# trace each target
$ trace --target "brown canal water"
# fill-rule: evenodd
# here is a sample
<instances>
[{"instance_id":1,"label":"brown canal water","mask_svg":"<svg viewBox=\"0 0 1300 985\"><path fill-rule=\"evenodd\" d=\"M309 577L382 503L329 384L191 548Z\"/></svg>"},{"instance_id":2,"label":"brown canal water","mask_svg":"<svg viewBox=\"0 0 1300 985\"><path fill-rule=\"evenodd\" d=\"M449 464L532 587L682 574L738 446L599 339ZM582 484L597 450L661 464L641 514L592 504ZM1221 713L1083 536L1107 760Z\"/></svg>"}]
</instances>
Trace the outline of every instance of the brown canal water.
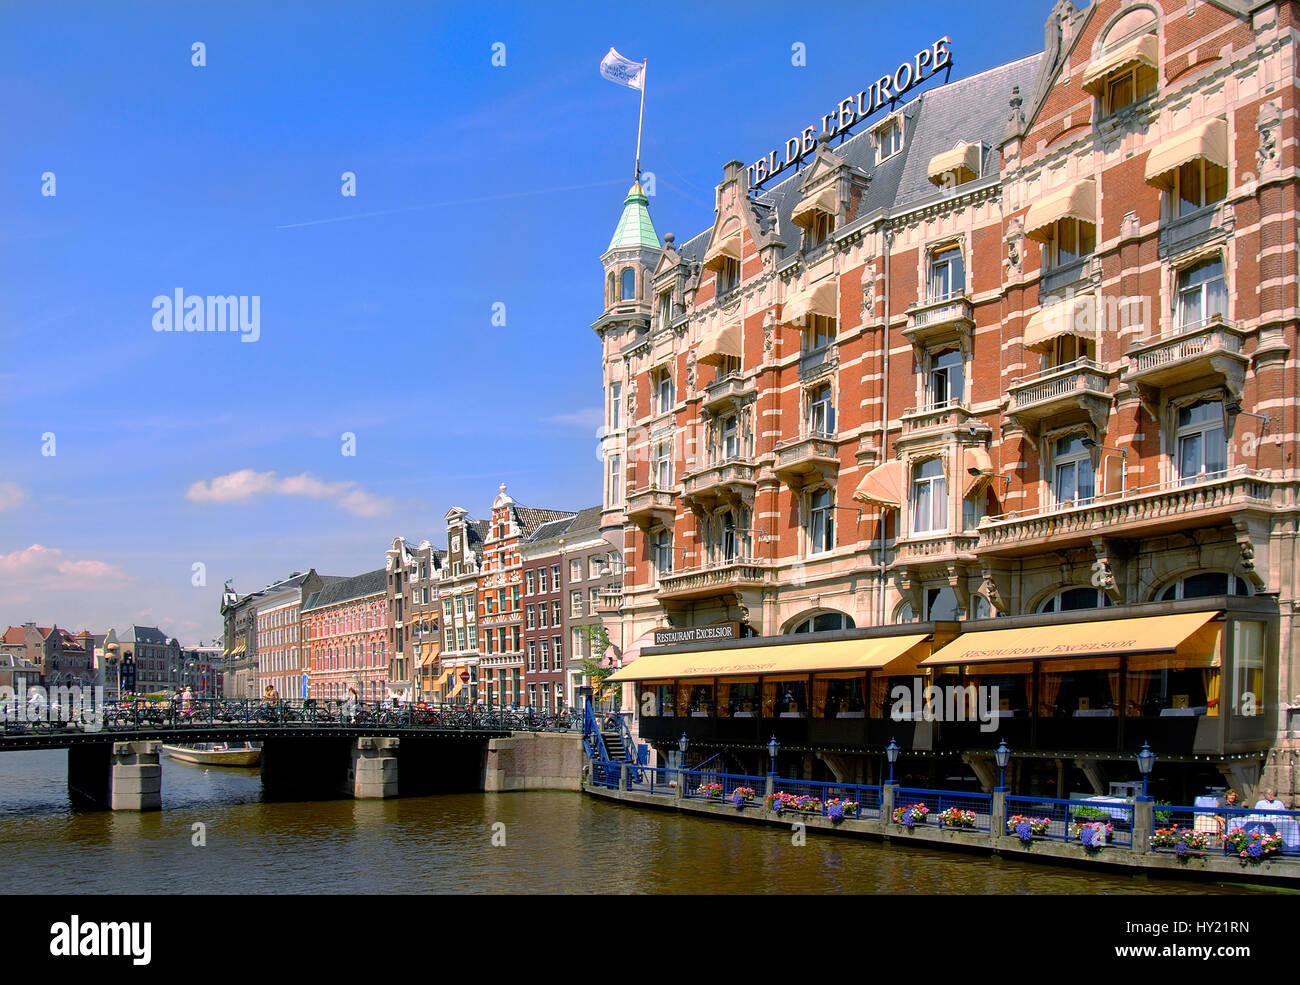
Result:
<instances>
[{"instance_id":1,"label":"brown canal water","mask_svg":"<svg viewBox=\"0 0 1300 985\"><path fill-rule=\"evenodd\" d=\"M462 794L380 801L263 802L258 772L194 767L164 758L162 812L143 814L74 811L66 792L66 752L0 753L0 855L8 892L97 894L112 893L758 893L1237 894L1259 892L1252 887L1137 877L1021 863L808 832L805 846L794 846L788 830L615 805L575 793ZM194 846L194 824L204 824L206 846Z\"/></svg>"}]
</instances>

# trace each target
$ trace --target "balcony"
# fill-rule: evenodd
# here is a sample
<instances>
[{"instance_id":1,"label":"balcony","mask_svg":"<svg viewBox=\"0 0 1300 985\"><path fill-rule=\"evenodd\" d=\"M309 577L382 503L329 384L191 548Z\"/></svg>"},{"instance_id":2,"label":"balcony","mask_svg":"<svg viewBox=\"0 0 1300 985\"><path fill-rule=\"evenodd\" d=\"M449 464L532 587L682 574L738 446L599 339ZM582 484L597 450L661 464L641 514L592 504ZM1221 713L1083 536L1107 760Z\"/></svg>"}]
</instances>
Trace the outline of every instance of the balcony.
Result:
<instances>
[{"instance_id":1,"label":"balcony","mask_svg":"<svg viewBox=\"0 0 1300 985\"><path fill-rule=\"evenodd\" d=\"M898 539L894 560L891 566L897 567L958 560L974 561L976 557L975 550L979 539L977 535L957 534L945 532L936 534L920 534Z\"/></svg>"},{"instance_id":2,"label":"balcony","mask_svg":"<svg viewBox=\"0 0 1300 985\"><path fill-rule=\"evenodd\" d=\"M962 428L971 420L979 421L970 409L959 400L949 400L921 409L909 409L901 415L903 435L899 440L904 440L914 437L925 437Z\"/></svg>"},{"instance_id":3,"label":"balcony","mask_svg":"<svg viewBox=\"0 0 1300 985\"><path fill-rule=\"evenodd\" d=\"M745 589L760 589L769 583L769 568L766 563L749 558L736 558L686 570L660 573L657 597L662 601L674 600L681 601L732 594Z\"/></svg>"},{"instance_id":4,"label":"balcony","mask_svg":"<svg viewBox=\"0 0 1300 985\"><path fill-rule=\"evenodd\" d=\"M913 303L907 310L907 324L902 333L916 346L923 347L937 343L955 340L968 335L974 325L972 308L968 295L964 289Z\"/></svg>"},{"instance_id":5,"label":"balcony","mask_svg":"<svg viewBox=\"0 0 1300 985\"><path fill-rule=\"evenodd\" d=\"M682 499L686 505L708 509L721 500L739 501L752 498L757 484L756 480L757 466L750 458L732 457L684 475Z\"/></svg>"},{"instance_id":6,"label":"balcony","mask_svg":"<svg viewBox=\"0 0 1300 985\"><path fill-rule=\"evenodd\" d=\"M799 364L799 376L802 381L826 373L832 372L838 364L839 360L837 347L832 344L816 349L805 351L801 354Z\"/></svg>"},{"instance_id":7,"label":"balcony","mask_svg":"<svg viewBox=\"0 0 1300 985\"><path fill-rule=\"evenodd\" d=\"M1244 372L1249 360L1242 352L1242 331L1218 316L1207 321L1178 329L1175 334L1138 343L1128 350L1128 365L1122 376L1123 382L1145 387L1161 388L1209 377L1222 378L1235 393L1239 393Z\"/></svg>"},{"instance_id":8,"label":"balcony","mask_svg":"<svg viewBox=\"0 0 1300 985\"><path fill-rule=\"evenodd\" d=\"M1100 260L1094 256L1086 256L1074 261L1043 271L1039 285L1040 303L1046 294L1070 293L1084 288L1092 279L1094 275L1100 275Z\"/></svg>"},{"instance_id":9,"label":"balcony","mask_svg":"<svg viewBox=\"0 0 1300 985\"><path fill-rule=\"evenodd\" d=\"M1162 224L1159 234L1158 255L1162 260L1180 255L1226 235L1227 229L1223 221L1223 203L1215 203Z\"/></svg>"},{"instance_id":10,"label":"balcony","mask_svg":"<svg viewBox=\"0 0 1300 985\"><path fill-rule=\"evenodd\" d=\"M1032 433L1038 425L1049 419L1064 424L1072 423L1069 417L1088 417L1103 426L1110 406L1109 383L1112 375L1090 360L1080 359L1068 364L1043 371L1035 376L1015 379L1008 388L1009 403L1007 414L1020 428Z\"/></svg>"},{"instance_id":11,"label":"balcony","mask_svg":"<svg viewBox=\"0 0 1300 985\"><path fill-rule=\"evenodd\" d=\"M623 606L624 592L620 589L615 591L603 591L598 594L598 600L594 609L595 613L599 615L619 615Z\"/></svg>"},{"instance_id":12,"label":"balcony","mask_svg":"<svg viewBox=\"0 0 1300 985\"><path fill-rule=\"evenodd\" d=\"M737 373L732 373L706 387L703 394L702 407L709 410L720 408L727 404L738 405L747 397L755 393L755 379L745 380Z\"/></svg>"},{"instance_id":13,"label":"balcony","mask_svg":"<svg viewBox=\"0 0 1300 985\"><path fill-rule=\"evenodd\" d=\"M837 473L839 464L837 446L833 436L820 433L813 433L793 440L777 448L777 460L773 469L778 478L795 488L802 486L812 477L820 477L831 481Z\"/></svg>"},{"instance_id":14,"label":"balcony","mask_svg":"<svg viewBox=\"0 0 1300 985\"><path fill-rule=\"evenodd\" d=\"M626 499L625 518L643 528L648 528L656 522L671 523L676 514L676 494L669 490L652 487L629 492Z\"/></svg>"},{"instance_id":15,"label":"balcony","mask_svg":"<svg viewBox=\"0 0 1300 985\"><path fill-rule=\"evenodd\" d=\"M1242 468L1197 482L1182 480L1100 495L1087 503L1045 507L987 518L981 522L976 553L981 556L1013 556L1037 554L1090 544L1093 537L1154 537L1177 530L1218 525L1245 513L1269 511L1273 497L1273 484L1254 470Z\"/></svg>"}]
</instances>

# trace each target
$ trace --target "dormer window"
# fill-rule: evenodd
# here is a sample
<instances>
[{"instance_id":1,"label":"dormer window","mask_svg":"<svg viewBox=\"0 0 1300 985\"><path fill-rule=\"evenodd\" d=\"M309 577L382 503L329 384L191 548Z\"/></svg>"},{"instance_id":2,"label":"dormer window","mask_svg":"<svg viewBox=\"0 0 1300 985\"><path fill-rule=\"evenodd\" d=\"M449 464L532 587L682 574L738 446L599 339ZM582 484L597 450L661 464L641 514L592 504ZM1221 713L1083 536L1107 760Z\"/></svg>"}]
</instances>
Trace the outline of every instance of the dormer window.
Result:
<instances>
[{"instance_id":1,"label":"dormer window","mask_svg":"<svg viewBox=\"0 0 1300 985\"><path fill-rule=\"evenodd\" d=\"M807 231L807 235L809 247L817 247L828 241L835 227L835 216L817 210L813 215L811 223Z\"/></svg>"},{"instance_id":2,"label":"dormer window","mask_svg":"<svg viewBox=\"0 0 1300 985\"><path fill-rule=\"evenodd\" d=\"M1120 17L1107 31L1103 41L1083 75L1082 87L1097 98L1102 116L1110 116L1154 93L1158 84L1158 58L1159 46L1156 13L1148 8L1139 8Z\"/></svg>"},{"instance_id":3,"label":"dormer window","mask_svg":"<svg viewBox=\"0 0 1300 985\"><path fill-rule=\"evenodd\" d=\"M740 262L732 257L723 257L717 269L716 292L717 296L723 296L732 292L740 285Z\"/></svg>"},{"instance_id":4,"label":"dormer window","mask_svg":"<svg viewBox=\"0 0 1300 985\"><path fill-rule=\"evenodd\" d=\"M672 316L672 291L664 291L659 294L658 301L658 320L660 329L665 329L671 324Z\"/></svg>"},{"instance_id":5,"label":"dormer window","mask_svg":"<svg viewBox=\"0 0 1300 985\"><path fill-rule=\"evenodd\" d=\"M982 152L982 145L978 143L958 143L954 148L934 156L930 161L927 169L929 180L934 184L942 188L949 188L975 179L980 175Z\"/></svg>"},{"instance_id":6,"label":"dormer window","mask_svg":"<svg viewBox=\"0 0 1300 985\"><path fill-rule=\"evenodd\" d=\"M878 164L902 150L903 138L900 116L893 116L873 132L873 140L876 151L876 163Z\"/></svg>"}]
</instances>

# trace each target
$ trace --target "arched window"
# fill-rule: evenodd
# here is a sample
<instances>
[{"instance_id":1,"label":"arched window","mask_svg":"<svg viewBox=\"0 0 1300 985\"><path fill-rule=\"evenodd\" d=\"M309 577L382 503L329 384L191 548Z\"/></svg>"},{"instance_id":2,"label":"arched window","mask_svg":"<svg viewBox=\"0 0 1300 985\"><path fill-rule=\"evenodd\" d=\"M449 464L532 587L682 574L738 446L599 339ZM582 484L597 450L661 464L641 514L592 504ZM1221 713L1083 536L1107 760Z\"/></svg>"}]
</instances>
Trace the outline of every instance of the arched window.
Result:
<instances>
[{"instance_id":1,"label":"arched window","mask_svg":"<svg viewBox=\"0 0 1300 985\"><path fill-rule=\"evenodd\" d=\"M904 601L898 608L895 613L894 623L899 624L915 622L912 603Z\"/></svg>"},{"instance_id":2,"label":"arched window","mask_svg":"<svg viewBox=\"0 0 1300 985\"><path fill-rule=\"evenodd\" d=\"M1189 599L1225 595L1245 596L1251 594L1244 579L1227 572L1203 572L1179 579L1167 586L1157 597L1157 601L1168 601L1180 599Z\"/></svg>"},{"instance_id":3,"label":"arched window","mask_svg":"<svg viewBox=\"0 0 1300 985\"><path fill-rule=\"evenodd\" d=\"M1053 592L1039 605L1038 612L1047 613L1095 609L1113 605L1112 600L1101 590L1091 586L1073 586Z\"/></svg>"},{"instance_id":4,"label":"arched window","mask_svg":"<svg viewBox=\"0 0 1300 985\"><path fill-rule=\"evenodd\" d=\"M621 276L621 290L620 294L621 300L634 300L636 295L636 290L635 273L634 269L629 267L623 270Z\"/></svg>"},{"instance_id":5,"label":"arched window","mask_svg":"<svg viewBox=\"0 0 1300 985\"><path fill-rule=\"evenodd\" d=\"M612 304L617 300L616 287L616 277L614 273L610 272L607 278L607 306Z\"/></svg>"},{"instance_id":6,"label":"arched window","mask_svg":"<svg viewBox=\"0 0 1300 985\"><path fill-rule=\"evenodd\" d=\"M814 633L856 628L855 620L847 614L836 612L821 612L803 619L787 630L787 634Z\"/></svg>"}]
</instances>

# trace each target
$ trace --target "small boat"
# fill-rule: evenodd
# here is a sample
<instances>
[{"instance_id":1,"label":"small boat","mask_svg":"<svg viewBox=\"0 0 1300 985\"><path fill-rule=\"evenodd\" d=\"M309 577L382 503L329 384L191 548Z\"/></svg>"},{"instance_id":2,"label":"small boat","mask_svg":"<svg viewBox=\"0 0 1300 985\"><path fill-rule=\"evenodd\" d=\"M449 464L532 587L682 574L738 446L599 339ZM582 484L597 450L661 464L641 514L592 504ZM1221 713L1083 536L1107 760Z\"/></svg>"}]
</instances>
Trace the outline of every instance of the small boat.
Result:
<instances>
[{"instance_id":1,"label":"small boat","mask_svg":"<svg viewBox=\"0 0 1300 985\"><path fill-rule=\"evenodd\" d=\"M259 765L261 753L260 743L250 742L240 743L206 743L171 745L165 743L162 747L163 751L172 758L184 762L198 765L240 767L251 767Z\"/></svg>"}]
</instances>

